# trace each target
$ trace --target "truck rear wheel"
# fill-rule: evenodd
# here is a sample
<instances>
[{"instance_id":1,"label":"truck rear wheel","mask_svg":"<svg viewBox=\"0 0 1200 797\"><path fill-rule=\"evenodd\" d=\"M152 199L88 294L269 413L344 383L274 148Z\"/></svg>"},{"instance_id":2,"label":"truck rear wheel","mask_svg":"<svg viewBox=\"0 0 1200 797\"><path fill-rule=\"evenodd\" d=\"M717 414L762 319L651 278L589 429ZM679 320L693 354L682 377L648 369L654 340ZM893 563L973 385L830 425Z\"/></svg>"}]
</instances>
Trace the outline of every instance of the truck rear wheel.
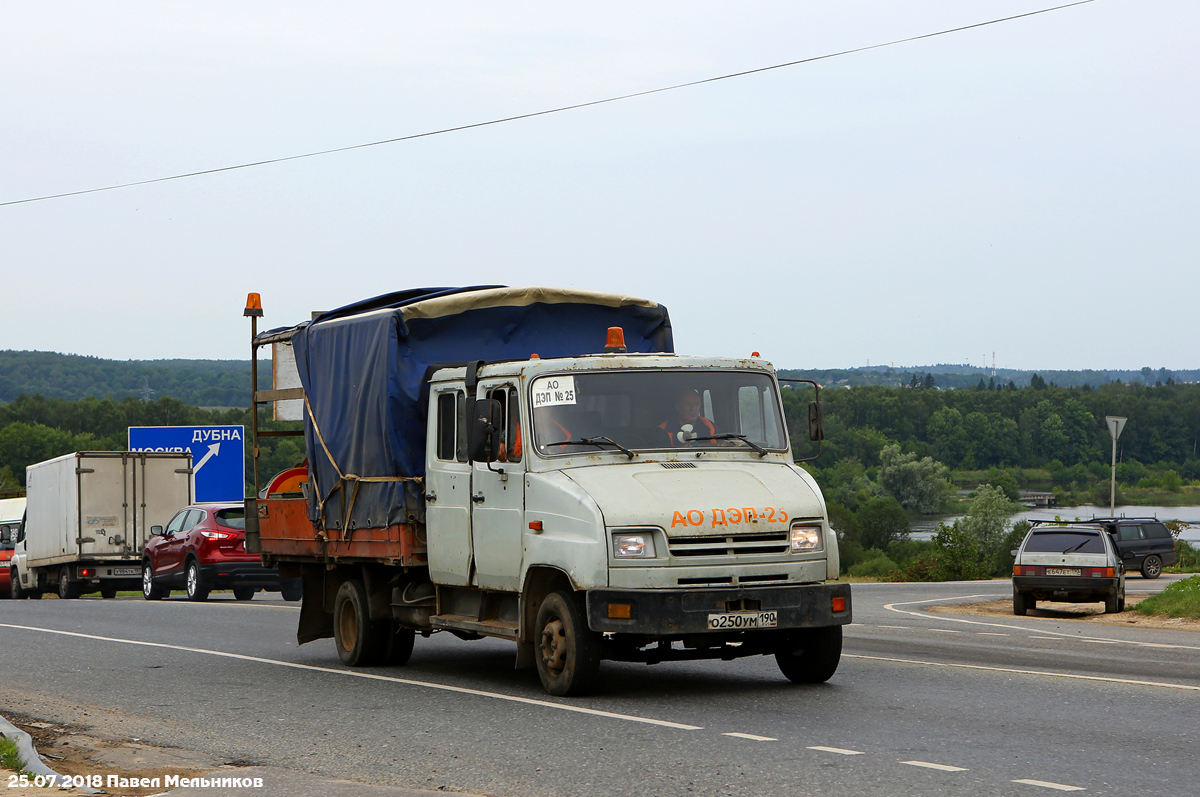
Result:
<instances>
[{"instance_id":1,"label":"truck rear wheel","mask_svg":"<svg viewBox=\"0 0 1200 797\"><path fill-rule=\"evenodd\" d=\"M102 584L100 588L100 594L103 599L114 599L116 596L118 591L115 584Z\"/></svg>"},{"instance_id":2,"label":"truck rear wheel","mask_svg":"<svg viewBox=\"0 0 1200 797\"><path fill-rule=\"evenodd\" d=\"M792 682L808 684L823 683L833 676L839 664L842 646L842 626L832 626L823 628L805 629L789 641L789 646L775 653L778 666L785 677Z\"/></svg>"},{"instance_id":3,"label":"truck rear wheel","mask_svg":"<svg viewBox=\"0 0 1200 797\"><path fill-rule=\"evenodd\" d=\"M57 590L58 597L61 599L76 599L80 597L81 593L81 586L79 582L71 580L69 568L64 566L59 572Z\"/></svg>"},{"instance_id":4,"label":"truck rear wheel","mask_svg":"<svg viewBox=\"0 0 1200 797\"><path fill-rule=\"evenodd\" d=\"M334 607L334 631L335 643L340 660L348 666L370 666L379 663L388 653L390 620L375 622L370 621L368 599L363 583L355 579L350 579L342 583L336 595Z\"/></svg>"},{"instance_id":5,"label":"truck rear wheel","mask_svg":"<svg viewBox=\"0 0 1200 797\"><path fill-rule=\"evenodd\" d=\"M556 696L574 696L586 694L594 690L598 682L601 657L599 635L588 627L586 617L574 595L568 592L558 591L547 596L539 608L536 623L535 656L538 673L546 692Z\"/></svg>"}]
</instances>

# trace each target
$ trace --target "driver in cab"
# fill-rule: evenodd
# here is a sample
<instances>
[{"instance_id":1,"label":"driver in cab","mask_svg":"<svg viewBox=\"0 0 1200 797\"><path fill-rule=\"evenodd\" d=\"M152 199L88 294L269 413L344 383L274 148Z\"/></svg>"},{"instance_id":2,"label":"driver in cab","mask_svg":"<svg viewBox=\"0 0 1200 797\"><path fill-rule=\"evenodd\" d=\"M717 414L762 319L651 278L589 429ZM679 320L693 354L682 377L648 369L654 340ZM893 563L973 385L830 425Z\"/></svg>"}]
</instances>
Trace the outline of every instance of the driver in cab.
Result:
<instances>
[{"instance_id":1,"label":"driver in cab","mask_svg":"<svg viewBox=\"0 0 1200 797\"><path fill-rule=\"evenodd\" d=\"M699 438L714 436L716 432L715 426L711 420L701 414L702 402L700 394L696 389L686 389L679 394L674 406L675 417L658 425L670 439L668 445L675 447L681 446L692 440Z\"/></svg>"}]
</instances>

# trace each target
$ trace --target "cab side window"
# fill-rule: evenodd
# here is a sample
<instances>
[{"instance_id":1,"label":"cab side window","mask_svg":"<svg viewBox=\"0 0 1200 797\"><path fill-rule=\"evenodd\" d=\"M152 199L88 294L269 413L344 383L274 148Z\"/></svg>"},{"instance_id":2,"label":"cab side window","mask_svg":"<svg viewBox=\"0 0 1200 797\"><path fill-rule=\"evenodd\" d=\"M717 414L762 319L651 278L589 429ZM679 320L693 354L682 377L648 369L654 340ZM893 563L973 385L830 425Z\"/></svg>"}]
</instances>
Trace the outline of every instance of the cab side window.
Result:
<instances>
[{"instance_id":1,"label":"cab side window","mask_svg":"<svg viewBox=\"0 0 1200 797\"><path fill-rule=\"evenodd\" d=\"M515 387L505 386L489 390L486 397L499 402L501 409L502 427L498 430L504 461L513 462L520 462L523 451L521 429L519 421L519 401Z\"/></svg>"},{"instance_id":2,"label":"cab side window","mask_svg":"<svg viewBox=\"0 0 1200 797\"><path fill-rule=\"evenodd\" d=\"M439 460L467 462L466 442L465 397L462 391L445 391L437 394L436 435L436 455Z\"/></svg>"}]
</instances>

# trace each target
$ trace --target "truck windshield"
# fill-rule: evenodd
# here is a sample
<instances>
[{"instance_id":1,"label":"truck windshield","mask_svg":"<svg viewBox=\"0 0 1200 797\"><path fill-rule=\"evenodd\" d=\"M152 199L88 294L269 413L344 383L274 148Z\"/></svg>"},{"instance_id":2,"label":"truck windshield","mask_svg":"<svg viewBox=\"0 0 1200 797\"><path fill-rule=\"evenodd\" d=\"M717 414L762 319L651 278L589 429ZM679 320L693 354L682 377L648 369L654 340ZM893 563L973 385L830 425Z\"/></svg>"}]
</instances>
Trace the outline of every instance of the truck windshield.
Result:
<instances>
[{"instance_id":1,"label":"truck windshield","mask_svg":"<svg viewBox=\"0 0 1200 797\"><path fill-rule=\"evenodd\" d=\"M786 435L774 382L767 373L748 371L682 370L664 371L580 372L536 378L531 385L531 406L536 450L544 456L611 450L615 451L717 449L741 449L757 453L786 450Z\"/></svg>"}]
</instances>

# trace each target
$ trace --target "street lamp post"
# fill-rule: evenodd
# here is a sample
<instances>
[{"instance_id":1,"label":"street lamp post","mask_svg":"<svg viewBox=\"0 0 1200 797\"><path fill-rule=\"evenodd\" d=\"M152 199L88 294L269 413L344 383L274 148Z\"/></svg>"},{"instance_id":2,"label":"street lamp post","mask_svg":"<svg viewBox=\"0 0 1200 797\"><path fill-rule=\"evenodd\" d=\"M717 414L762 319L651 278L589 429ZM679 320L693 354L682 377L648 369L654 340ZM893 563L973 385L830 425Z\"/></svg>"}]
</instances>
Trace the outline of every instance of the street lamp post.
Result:
<instances>
[{"instance_id":1,"label":"street lamp post","mask_svg":"<svg viewBox=\"0 0 1200 797\"><path fill-rule=\"evenodd\" d=\"M1128 418L1116 416L1106 416L1106 424L1112 439L1111 480L1110 485L1110 517L1115 517L1115 473L1117 446L1117 441Z\"/></svg>"}]
</instances>

